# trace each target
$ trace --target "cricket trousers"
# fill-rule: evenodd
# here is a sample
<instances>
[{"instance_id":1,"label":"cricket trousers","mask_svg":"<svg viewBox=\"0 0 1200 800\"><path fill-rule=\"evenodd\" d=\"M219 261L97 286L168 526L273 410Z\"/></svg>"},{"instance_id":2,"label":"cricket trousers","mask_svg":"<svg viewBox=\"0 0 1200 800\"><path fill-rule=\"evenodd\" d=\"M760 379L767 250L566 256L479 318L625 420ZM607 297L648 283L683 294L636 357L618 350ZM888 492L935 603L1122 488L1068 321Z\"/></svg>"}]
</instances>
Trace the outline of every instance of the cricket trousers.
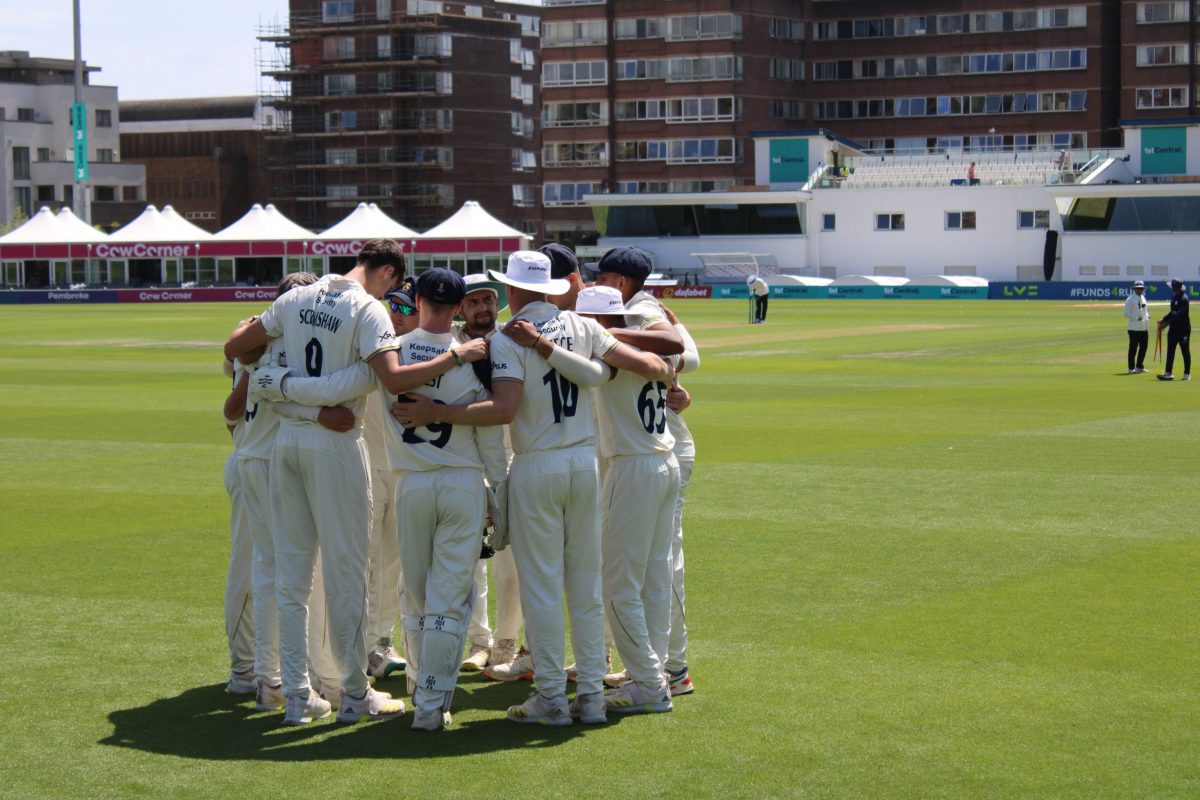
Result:
<instances>
[{"instance_id":1,"label":"cricket trousers","mask_svg":"<svg viewBox=\"0 0 1200 800\"><path fill-rule=\"evenodd\" d=\"M571 625L572 648L578 672L577 691L582 694L602 692L605 661L598 480L595 447L589 446L514 455L508 483L509 531L519 577L519 590L526 627L526 640L532 653L537 691L549 697L565 694L567 682L565 668L566 623L563 613L564 592Z\"/></svg>"},{"instance_id":2,"label":"cricket trousers","mask_svg":"<svg viewBox=\"0 0 1200 800\"><path fill-rule=\"evenodd\" d=\"M469 637L472 644L489 647L497 640L516 639L523 624L523 618L519 593L519 582L513 549L509 547L499 551L490 559L479 559L475 570L476 593L475 604L469 627ZM494 586L496 613L496 626L494 630L490 627L487 612L488 587L487 582L487 565L490 560Z\"/></svg>"},{"instance_id":3,"label":"cricket trousers","mask_svg":"<svg viewBox=\"0 0 1200 800\"><path fill-rule=\"evenodd\" d=\"M224 615L231 670L240 674L255 670L255 638L253 600L253 580L252 523L248 513L244 488L239 472L237 456L231 453L224 466L223 481L231 503L230 523L231 547L226 579L224 602Z\"/></svg>"},{"instance_id":4,"label":"cricket trousers","mask_svg":"<svg viewBox=\"0 0 1200 800\"><path fill-rule=\"evenodd\" d=\"M672 590L670 625L666 663L666 670L677 671L687 666L687 644L685 579L682 519L685 500L685 491L690 479L694 463L693 459L678 459L680 478L680 486L674 510L671 546Z\"/></svg>"},{"instance_id":5,"label":"cricket trousers","mask_svg":"<svg viewBox=\"0 0 1200 800\"><path fill-rule=\"evenodd\" d=\"M1128 330L1129 345L1127 356L1128 369L1143 368L1145 356L1148 348L1148 331L1140 331Z\"/></svg>"},{"instance_id":6,"label":"cricket trousers","mask_svg":"<svg viewBox=\"0 0 1200 800\"><path fill-rule=\"evenodd\" d=\"M675 508L680 485L679 466L674 453L615 456L608 460L603 487L603 579L605 610L617 649L632 681L653 690L663 685L670 629L673 564L671 558Z\"/></svg>"},{"instance_id":7,"label":"cricket trousers","mask_svg":"<svg viewBox=\"0 0 1200 800\"><path fill-rule=\"evenodd\" d=\"M1190 332L1175 334L1168 329L1167 342L1167 352L1165 368L1165 373L1172 373L1175 357L1176 346L1178 346L1184 363L1184 372L1190 375L1190 365L1191 361L1190 350Z\"/></svg>"},{"instance_id":8,"label":"cricket trousers","mask_svg":"<svg viewBox=\"0 0 1200 800\"><path fill-rule=\"evenodd\" d=\"M415 707L426 711L438 708L449 710L458 675L463 645L475 595L474 572L481 545L480 533L486 511L485 487L480 469L438 469L424 472L404 471L398 473L396 502L399 544L405 583L403 617L407 671Z\"/></svg>"},{"instance_id":9,"label":"cricket trousers","mask_svg":"<svg viewBox=\"0 0 1200 800\"><path fill-rule=\"evenodd\" d=\"M341 689L350 696L362 696L367 691L365 630L366 614L366 579L370 530L370 493L366 450L359 431L341 434L320 428L283 422L277 436L270 469L271 530L276 562L276 590L280 629L280 655L283 689L286 696L305 696L312 687L307 673L309 604L313 588L313 574L319 549L325 590L330 648L339 670Z\"/></svg>"},{"instance_id":10,"label":"cricket trousers","mask_svg":"<svg viewBox=\"0 0 1200 800\"><path fill-rule=\"evenodd\" d=\"M371 489L371 528L369 556L366 641L370 650L385 640L392 641L396 623L401 613L402 571L395 514L396 478L389 470L372 469L370 473Z\"/></svg>"}]
</instances>

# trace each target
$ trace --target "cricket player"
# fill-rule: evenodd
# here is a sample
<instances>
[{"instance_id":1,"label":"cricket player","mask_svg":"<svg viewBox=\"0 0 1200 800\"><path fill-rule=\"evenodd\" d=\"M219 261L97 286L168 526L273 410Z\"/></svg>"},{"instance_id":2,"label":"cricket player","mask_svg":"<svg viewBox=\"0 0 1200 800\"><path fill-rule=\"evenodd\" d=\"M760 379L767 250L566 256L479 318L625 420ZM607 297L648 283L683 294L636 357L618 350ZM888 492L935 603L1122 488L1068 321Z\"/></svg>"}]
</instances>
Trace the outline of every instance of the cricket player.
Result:
<instances>
[{"instance_id":1,"label":"cricket player","mask_svg":"<svg viewBox=\"0 0 1200 800\"><path fill-rule=\"evenodd\" d=\"M361 435L362 397L348 405L358 421L348 433L332 432L306 420L281 421L273 454L270 484L273 541L276 555L276 586L279 609L281 668L285 706L284 725L302 725L330 715L331 705L312 690L308 675L308 606L317 551L320 547L328 608L331 648L340 667L342 696L337 720L349 723L365 718L389 718L404 713L403 703L371 688L366 674L367 658L364 632L370 497L365 448ZM328 275L312 285L296 289L277 299L256 323L237 330L226 344L226 357L237 358L281 336L289 357L288 374L325 375L394 349L393 327L378 299L399 283L405 271L404 255L395 241L378 239L367 242L359 253L357 265L344 276Z\"/></svg>"},{"instance_id":2,"label":"cricket player","mask_svg":"<svg viewBox=\"0 0 1200 800\"><path fill-rule=\"evenodd\" d=\"M240 381L244 371L239 363L227 359L224 363L227 377L232 379L233 388L225 403L224 412L225 422L233 440L233 447L226 461L223 472L223 482L230 500L230 523L231 545L224 597L224 615L231 669L226 691L234 695L255 694L258 684L254 669L254 625L252 595L253 575L252 539L241 480L238 471L238 453L243 436L242 420L246 394L245 383Z\"/></svg>"},{"instance_id":3,"label":"cricket player","mask_svg":"<svg viewBox=\"0 0 1200 800\"><path fill-rule=\"evenodd\" d=\"M375 678L383 679L406 666L393 643L394 628L401 615L402 571L396 525L395 503L396 481L389 465L385 440L390 411L379 392L372 391L367 394L367 409L364 421L364 439L367 446L372 497L367 609L368 672ZM401 286L386 293L384 298L397 337L410 333L418 327L414 282L410 277Z\"/></svg>"},{"instance_id":4,"label":"cricket player","mask_svg":"<svg viewBox=\"0 0 1200 800\"><path fill-rule=\"evenodd\" d=\"M550 278L550 259L540 253L521 250L510 255L505 273L491 272L493 279L504 283L514 322L492 337L492 399L481 403L442 407L425 402L396 404L401 423L423 425L432 420L459 425L509 424L514 455L508 482L508 523L520 579L520 593L536 675L536 689L525 703L508 708L509 721L564 726L576 715L585 723L603 723L607 717L602 691L605 666L603 615L600 579L599 488L590 396L577 384L594 385L606 379L609 366L636 371L647 379L668 380L670 368L658 358L621 345L590 320L554 307L546 298L567 292L567 281ZM561 603L565 591L573 646L578 666L577 696L572 704L566 700L565 625Z\"/></svg>"},{"instance_id":5,"label":"cricket player","mask_svg":"<svg viewBox=\"0 0 1200 800\"><path fill-rule=\"evenodd\" d=\"M680 484L679 465L673 453L674 438L667 429L666 396L670 380L645 380L623 372L595 390L599 453L605 463L603 493L610 501L603 509L603 543L605 608L614 640L631 681L606 695L608 710L618 713L665 712L674 709L665 672L670 626L671 576L671 546L674 512ZM600 259L597 286L580 292L579 303L609 304L595 316L608 329L624 326L631 300L646 306L646 301L636 297L650 272L649 256L635 248L615 248Z\"/></svg>"},{"instance_id":6,"label":"cricket player","mask_svg":"<svg viewBox=\"0 0 1200 800\"><path fill-rule=\"evenodd\" d=\"M568 246L558 242L547 242L537 249L551 260L551 278L566 280L568 285L568 290L560 295L554 295L549 298L554 305L562 310L574 310L578 293L584 286L579 270L577 258L573 249Z\"/></svg>"},{"instance_id":7,"label":"cricket player","mask_svg":"<svg viewBox=\"0 0 1200 800\"><path fill-rule=\"evenodd\" d=\"M491 559L479 558L475 573L476 596L469 628L470 650L462 665L464 671L477 671L510 665L517 656L516 640L523 624L515 559L511 548L505 548L495 552ZM497 318L500 308L499 290L502 286L482 274L466 275L464 281L466 290L460 314L464 322L454 326L455 341L464 344L475 338L489 339L499 329ZM489 624L487 601L488 594L487 565L490 561L495 584L497 617L494 634ZM482 382L490 390L490 361L484 360L473 364ZM511 670L502 670L497 676L505 678Z\"/></svg>"}]
</instances>

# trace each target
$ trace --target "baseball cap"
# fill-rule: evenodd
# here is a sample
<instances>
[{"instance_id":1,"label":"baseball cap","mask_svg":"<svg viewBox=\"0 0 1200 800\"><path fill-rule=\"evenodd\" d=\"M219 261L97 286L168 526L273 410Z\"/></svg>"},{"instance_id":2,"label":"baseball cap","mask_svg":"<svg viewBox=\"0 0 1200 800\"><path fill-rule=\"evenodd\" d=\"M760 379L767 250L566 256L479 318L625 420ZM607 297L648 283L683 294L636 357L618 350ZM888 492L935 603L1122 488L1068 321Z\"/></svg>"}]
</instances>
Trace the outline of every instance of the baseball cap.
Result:
<instances>
[{"instance_id":1,"label":"baseball cap","mask_svg":"<svg viewBox=\"0 0 1200 800\"><path fill-rule=\"evenodd\" d=\"M598 263L598 269L599 273L610 272L643 281L650 275L652 268L650 256L644 251L635 247L616 247L605 253Z\"/></svg>"},{"instance_id":2,"label":"baseball cap","mask_svg":"<svg viewBox=\"0 0 1200 800\"><path fill-rule=\"evenodd\" d=\"M509 256L506 271L502 273L489 269L490 276L501 283L536 293L551 295L561 295L569 291L569 283L564 279L556 279L551 276L551 262L549 257L538 251L515 251Z\"/></svg>"},{"instance_id":3,"label":"baseball cap","mask_svg":"<svg viewBox=\"0 0 1200 800\"><path fill-rule=\"evenodd\" d=\"M577 296L575 310L577 314L600 315L612 314L617 315L625 315L625 309L621 293L616 288L604 286L593 286L582 289Z\"/></svg>"},{"instance_id":4,"label":"baseball cap","mask_svg":"<svg viewBox=\"0 0 1200 800\"><path fill-rule=\"evenodd\" d=\"M415 307L414 288L414 281L410 278L405 278L401 285L386 292L383 299L412 307Z\"/></svg>"},{"instance_id":5,"label":"baseball cap","mask_svg":"<svg viewBox=\"0 0 1200 800\"><path fill-rule=\"evenodd\" d=\"M1146 286L1142 280L1137 280L1132 284L1132 288L1136 289L1139 288L1143 288Z\"/></svg>"},{"instance_id":6,"label":"baseball cap","mask_svg":"<svg viewBox=\"0 0 1200 800\"><path fill-rule=\"evenodd\" d=\"M465 283L459 274L448 269L435 267L422 272L416 279L416 293L421 297L442 305L456 305L461 302L465 294Z\"/></svg>"},{"instance_id":7,"label":"baseball cap","mask_svg":"<svg viewBox=\"0 0 1200 800\"><path fill-rule=\"evenodd\" d=\"M558 242L548 242L538 248L538 252L547 256L551 262L551 278L561 279L577 272L578 266L578 261L573 249Z\"/></svg>"},{"instance_id":8,"label":"baseball cap","mask_svg":"<svg viewBox=\"0 0 1200 800\"><path fill-rule=\"evenodd\" d=\"M493 293L499 298L501 284L491 280L484 274L471 274L464 277L465 290L464 294L469 294L476 291L483 290L487 290Z\"/></svg>"}]
</instances>

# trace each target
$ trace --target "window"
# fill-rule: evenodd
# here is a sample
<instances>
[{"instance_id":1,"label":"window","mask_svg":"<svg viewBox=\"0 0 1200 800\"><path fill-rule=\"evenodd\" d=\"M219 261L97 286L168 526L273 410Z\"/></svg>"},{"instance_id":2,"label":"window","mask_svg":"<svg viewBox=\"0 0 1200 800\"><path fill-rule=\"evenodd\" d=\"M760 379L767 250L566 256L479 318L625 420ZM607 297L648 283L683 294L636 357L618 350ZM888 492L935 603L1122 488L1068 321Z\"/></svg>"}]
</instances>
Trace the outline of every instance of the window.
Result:
<instances>
[{"instance_id":1,"label":"window","mask_svg":"<svg viewBox=\"0 0 1200 800\"><path fill-rule=\"evenodd\" d=\"M976 227L976 212L972 211L954 211L950 212L946 212L945 224L947 230L974 230Z\"/></svg>"},{"instance_id":2,"label":"window","mask_svg":"<svg viewBox=\"0 0 1200 800\"><path fill-rule=\"evenodd\" d=\"M603 85L607 83L607 61L583 61L581 62L548 62L543 64L543 86L550 87L586 85Z\"/></svg>"},{"instance_id":3,"label":"window","mask_svg":"<svg viewBox=\"0 0 1200 800\"><path fill-rule=\"evenodd\" d=\"M671 82L682 82L716 80L742 80L742 58L730 55L712 56L672 58L667 60L667 80Z\"/></svg>"},{"instance_id":4,"label":"window","mask_svg":"<svg viewBox=\"0 0 1200 800\"><path fill-rule=\"evenodd\" d=\"M586 204L584 198L595 191L595 185L591 183L545 183L543 187L543 205L550 207L581 206Z\"/></svg>"},{"instance_id":5,"label":"window","mask_svg":"<svg viewBox=\"0 0 1200 800\"><path fill-rule=\"evenodd\" d=\"M389 35L381 35L377 37L377 56L380 58L391 58L393 54L393 48L392 37Z\"/></svg>"},{"instance_id":6,"label":"window","mask_svg":"<svg viewBox=\"0 0 1200 800\"><path fill-rule=\"evenodd\" d=\"M641 60L622 60L616 62L615 73L617 80L633 80L662 78L666 73L666 63L664 59L645 59Z\"/></svg>"},{"instance_id":7,"label":"window","mask_svg":"<svg viewBox=\"0 0 1200 800\"><path fill-rule=\"evenodd\" d=\"M322 21L327 22L339 22L352 21L354 18L354 4L353 0L325 0L322 4Z\"/></svg>"},{"instance_id":8,"label":"window","mask_svg":"<svg viewBox=\"0 0 1200 800\"><path fill-rule=\"evenodd\" d=\"M444 4L438 0L408 0L407 5L407 14L440 14L444 13Z\"/></svg>"},{"instance_id":9,"label":"window","mask_svg":"<svg viewBox=\"0 0 1200 800\"><path fill-rule=\"evenodd\" d=\"M96 152L96 159L98 163L114 163L116 159L114 150L107 148L98 148Z\"/></svg>"},{"instance_id":10,"label":"window","mask_svg":"<svg viewBox=\"0 0 1200 800\"><path fill-rule=\"evenodd\" d=\"M730 138L700 138L696 139L684 139L668 140L667 162L672 164L689 163L739 163L741 159L741 141Z\"/></svg>"},{"instance_id":11,"label":"window","mask_svg":"<svg viewBox=\"0 0 1200 800\"><path fill-rule=\"evenodd\" d=\"M51 152L50 148L37 148L37 162L49 162L51 159Z\"/></svg>"},{"instance_id":12,"label":"window","mask_svg":"<svg viewBox=\"0 0 1200 800\"><path fill-rule=\"evenodd\" d=\"M770 19L769 29L771 38L789 40L802 40L804 37L804 22L798 19L776 18Z\"/></svg>"},{"instance_id":13,"label":"window","mask_svg":"<svg viewBox=\"0 0 1200 800\"><path fill-rule=\"evenodd\" d=\"M570 127L606 125L608 117L607 102L596 102L570 103L549 103L544 106L543 113L543 127Z\"/></svg>"},{"instance_id":14,"label":"window","mask_svg":"<svg viewBox=\"0 0 1200 800\"><path fill-rule=\"evenodd\" d=\"M512 187L513 205L517 207L532 207L536 206L536 187L528 185L514 184Z\"/></svg>"},{"instance_id":15,"label":"window","mask_svg":"<svg viewBox=\"0 0 1200 800\"><path fill-rule=\"evenodd\" d=\"M55 185L40 185L36 187L37 202L42 203L53 203L55 200Z\"/></svg>"},{"instance_id":16,"label":"window","mask_svg":"<svg viewBox=\"0 0 1200 800\"><path fill-rule=\"evenodd\" d=\"M804 76L804 61L793 59L772 58L770 62L769 71L769 77L773 79L792 80L803 80Z\"/></svg>"},{"instance_id":17,"label":"window","mask_svg":"<svg viewBox=\"0 0 1200 800\"><path fill-rule=\"evenodd\" d=\"M742 31L741 14L705 14L674 17L667 18L666 40L671 41L684 41L706 39L717 39L740 38Z\"/></svg>"},{"instance_id":18,"label":"window","mask_svg":"<svg viewBox=\"0 0 1200 800\"><path fill-rule=\"evenodd\" d=\"M804 101L796 100L776 99L771 101L770 113L771 119L790 120L804 120Z\"/></svg>"},{"instance_id":19,"label":"window","mask_svg":"<svg viewBox=\"0 0 1200 800\"><path fill-rule=\"evenodd\" d=\"M13 186L13 193L14 205L22 210L25 217L28 218L32 216L32 192L30 187L26 186Z\"/></svg>"},{"instance_id":20,"label":"window","mask_svg":"<svg viewBox=\"0 0 1200 800\"><path fill-rule=\"evenodd\" d=\"M606 22L602 19L598 20L589 20L554 22L546 22L542 27L542 33L541 42L543 47L566 46L578 46L594 44L607 44Z\"/></svg>"},{"instance_id":21,"label":"window","mask_svg":"<svg viewBox=\"0 0 1200 800\"><path fill-rule=\"evenodd\" d=\"M325 75L325 94L330 96L351 95L356 92L356 76L352 74L348 75L343 74Z\"/></svg>"},{"instance_id":22,"label":"window","mask_svg":"<svg viewBox=\"0 0 1200 800\"><path fill-rule=\"evenodd\" d=\"M325 163L333 165L352 165L358 163L357 150L354 148L328 148L325 154L326 156Z\"/></svg>"},{"instance_id":23,"label":"window","mask_svg":"<svg viewBox=\"0 0 1200 800\"><path fill-rule=\"evenodd\" d=\"M22 108L18 107L17 112L17 121L30 122L34 122L36 117L35 110L31 108Z\"/></svg>"},{"instance_id":24,"label":"window","mask_svg":"<svg viewBox=\"0 0 1200 800\"><path fill-rule=\"evenodd\" d=\"M116 198L115 186L95 186L93 192L93 199L97 202L114 202Z\"/></svg>"},{"instance_id":25,"label":"window","mask_svg":"<svg viewBox=\"0 0 1200 800\"><path fill-rule=\"evenodd\" d=\"M903 231L905 227L904 213L877 213L875 216L875 230L880 231Z\"/></svg>"},{"instance_id":26,"label":"window","mask_svg":"<svg viewBox=\"0 0 1200 800\"><path fill-rule=\"evenodd\" d=\"M352 130L356 127L357 121L357 113L353 111L332 111L326 113L326 131L348 130Z\"/></svg>"},{"instance_id":27,"label":"window","mask_svg":"<svg viewBox=\"0 0 1200 800\"><path fill-rule=\"evenodd\" d=\"M355 58L355 38L348 36L338 36L323 39L323 53L325 60L351 60Z\"/></svg>"},{"instance_id":28,"label":"window","mask_svg":"<svg viewBox=\"0 0 1200 800\"><path fill-rule=\"evenodd\" d=\"M390 20L392 13L392 4L391 0L376 0L376 20Z\"/></svg>"},{"instance_id":29,"label":"window","mask_svg":"<svg viewBox=\"0 0 1200 800\"><path fill-rule=\"evenodd\" d=\"M836 230L836 214L828 213L822 214L822 231L827 232L831 232Z\"/></svg>"},{"instance_id":30,"label":"window","mask_svg":"<svg viewBox=\"0 0 1200 800\"><path fill-rule=\"evenodd\" d=\"M1170 108L1180 108L1188 106L1188 87L1153 87L1151 88L1140 88L1135 90L1135 104L1137 109Z\"/></svg>"},{"instance_id":31,"label":"window","mask_svg":"<svg viewBox=\"0 0 1200 800\"><path fill-rule=\"evenodd\" d=\"M638 39L661 38L663 34L662 20L655 18L645 19L624 18L613 21L613 39Z\"/></svg>"},{"instance_id":32,"label":"window","mask_svg":"<svg viewBox=\"0 0 1200 800\"><path fill-rule=\"evenodd\" d=\"M112 128L112 111L109 109L95 109L95 126L98 128Z\"/></svg>"},{"instance_id":33,"label":"window","mask_svg":"<svg viewBox=\"0 0 1200 800\"><path fill-rule=\"evenodd\" d=\"M607 142L600 141L596 142L561 142L545 144L543 148L543 163L545 167L568 166L603 166L608 165Z\"/></svg>"},{"instance_id":34,"label":"window","mask_svg":"<svg viewBox=\"0 0 1200 800\"><path fill-rule=\"evenodd\" d=\"M394 91L394 75L389 72L385 73L379 73L376 77L376 90L380 93L385 93Z\"/></svg>"},{"instance_id":35,"label":"window","mask_svg":"<svg viewBox=\"0 0 1200 800\"><path fill-rule=\"evenodd\" d=\"M1049 229L1049 210L1018 210L1018 229Z\"/></svg>"},{"instance_id":36,"label":"window","mask_svg":"<svg viewBox=\"0 0 1200 800\"><path fill-rule=\"evenodd\" d=\"M414 54L421 57L448 57L452 55L452 38L450 34L415 34L413 38L414 48Z\"/></svg>"},{"instance_id":37,"label":"window","mask_svg":"<svg viewBox=\"0 0 1200 800\"><path fill-rule=\"evenodd\" d=\"M11 150L12 154L13 174L13 178L19 180L30 180L30 151L29 147L15 146Z\"/></svg>"},{"instance_id":38,"label":"window","mask_svg":"<svg viewBox=\"0 0 1200 800\"><path fill-rule=\"evenodd\" d=\"M1149 66L1175 65L1188 63L1186 44L1171 44L1169 45L1150 45L1137 47L1136 62L1138 67Z\"/></svg>"},{"instance_id":39,"label":"window","mask_svg":"<svg viewBox=\"0 0 1200 800\"><path fill-rule=\"evenodd\" d=\"M1180 0L1175 2L1138 2L1137 7L1137 24L1145 24L1187 21L1187 0Z\"/></svg>"}]
</instances>

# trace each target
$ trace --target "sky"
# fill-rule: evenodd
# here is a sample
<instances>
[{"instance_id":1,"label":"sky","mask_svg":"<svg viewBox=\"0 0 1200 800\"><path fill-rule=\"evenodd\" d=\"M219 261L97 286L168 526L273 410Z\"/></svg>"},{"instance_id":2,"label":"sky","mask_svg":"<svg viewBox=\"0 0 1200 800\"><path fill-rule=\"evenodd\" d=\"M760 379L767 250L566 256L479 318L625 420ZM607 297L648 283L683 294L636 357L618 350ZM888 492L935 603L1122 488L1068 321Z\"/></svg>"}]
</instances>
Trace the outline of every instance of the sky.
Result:
<instances>
[{"instance_id":1,"label":"sky","mask_svg":"<svg viewBox=\"0 0 1200 800\"><path fill-rule=\"evenodd\" d=\"M257 94L261 82L255 60L259 24L287 21L288 0L81 0L82 57L90 66L100 66L100 72L92 74L92 84L117 86L122 100ZM42 57L73 58L72 0L0 0L0 51L18 50Z\"/></svg>"},{"instance_id":2,"label":"sky","mask_svg":"<svg viewBox=\"0 0 1200 800\"><path fill-rule=\"evenodd\" d=\"M118 86L120 100L255 94L258 90L255 48L259 22L286 21L287 0L81 0L81 32L83 61L102 69L90 77L93 84ZM22 50L41 57L73 58L72 0L0 0L0 50Z\"/></svg>"}]
</instances>

